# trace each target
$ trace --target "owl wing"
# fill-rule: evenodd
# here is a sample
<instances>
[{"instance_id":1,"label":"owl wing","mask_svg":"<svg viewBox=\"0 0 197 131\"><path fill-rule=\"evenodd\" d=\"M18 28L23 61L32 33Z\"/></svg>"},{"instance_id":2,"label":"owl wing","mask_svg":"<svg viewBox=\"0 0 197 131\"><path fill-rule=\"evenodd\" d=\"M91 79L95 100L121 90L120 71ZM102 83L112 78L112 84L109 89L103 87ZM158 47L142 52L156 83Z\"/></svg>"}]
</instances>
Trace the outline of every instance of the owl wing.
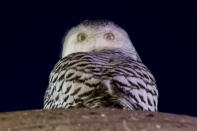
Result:
<instances>
[{"instance_id":1,"label":"owl wing","mask_svg":"<svg viewBox=\"0 0 197 131\"><path fill-rule=\"evenodd\" d=\"M49 80L49 85L46 91L44 99L44 107L45 109L52 108L52 109L57 108L68 108L73 107L80 106L82 100L84 105L95 107L97 105L89 105L92 98L93 101L94 99L94 94L101 92L100 83L101 85L101 79L94 77L94 73L99 72L96 68L95 70L90 66L94 66L91 55L87 54L89 53L84 53L80 52L82 53L73 53L73 54L63 58L56 64L50 75Z\"/></svg>"},{"instance_id":2,"label":"owl wing","mask_svg":"<svg viewBox=\"0 0 197 131\"><path fill-rule=\"evenodd\" d=\"M118 68L119 71L119 75L114 76L112 80L112 85L111 85L119 94L123 98L121 102L122 104L127 106L128 107L133 110L142 110L157 111L158 96L158 92L156 87L156 83L154 78L153 76L146 66L142 63L138 61L128 60L127 62L122 64L121 67Z\"/></svg>"}]
</instances>

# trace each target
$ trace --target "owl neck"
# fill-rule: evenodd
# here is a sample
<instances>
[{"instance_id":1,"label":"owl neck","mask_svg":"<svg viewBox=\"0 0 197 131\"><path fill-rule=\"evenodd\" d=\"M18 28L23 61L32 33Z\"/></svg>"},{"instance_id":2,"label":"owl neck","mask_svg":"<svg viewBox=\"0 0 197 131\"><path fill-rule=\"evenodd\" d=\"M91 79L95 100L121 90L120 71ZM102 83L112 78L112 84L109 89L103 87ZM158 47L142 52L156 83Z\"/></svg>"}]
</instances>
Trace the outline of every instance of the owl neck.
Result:
<instances>
[{"instance_id":1,"label":"owl neck","mask_svg":"<svg viewBox=\"0 0 197 131\"><path fill-rule=\"evenodd\" d=\"M101 52L105 53L109 54L107 55L118 53L123 53L125 56L130 57L135 60L141 62L142 62L141 59L138 54L136 50L135 49L133 50L121 49L117 48L111 49L105 48L107 49L95 49L91 52L96 52L101 53L99 52L103 53Z\"/></svg>"}]
</instances>

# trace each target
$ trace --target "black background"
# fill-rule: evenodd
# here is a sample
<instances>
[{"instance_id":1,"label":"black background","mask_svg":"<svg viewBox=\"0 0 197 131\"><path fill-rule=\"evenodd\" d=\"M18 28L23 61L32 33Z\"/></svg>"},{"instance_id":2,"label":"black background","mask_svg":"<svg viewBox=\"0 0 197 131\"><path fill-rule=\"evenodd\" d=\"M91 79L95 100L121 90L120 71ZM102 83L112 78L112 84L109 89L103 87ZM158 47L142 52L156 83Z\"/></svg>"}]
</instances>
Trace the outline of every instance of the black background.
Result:
<instances>
[{"instance_id":1,"label":"black background","mask_svg":"<svg viewBox=\"0 0 197 131\"><path fill-rule=\"evenodd\" d=\"M91 1L55 2L50 1L44 2L32 2L28 1L14 2L9 2L1 4L0 15L0 57L1 61L0 66L0 112L14 111L18 110L37 109L43 107L43 98L45 90L48 84L48 76L53 67L60 57L61 46L61 41L66 31L83 20L88 19L107 19L113 21L127 31L139 54L143 61L149 68L156 78L159 92L159 111L197 116L197 89L196 80L197 74L195 73L196 51L195 47L197 35L196 20L197 16L195 12L195 3L189 2L185 3L180 1L150 2L141 3L125 1L95 1Z\"/></svg>"}]
</instances>

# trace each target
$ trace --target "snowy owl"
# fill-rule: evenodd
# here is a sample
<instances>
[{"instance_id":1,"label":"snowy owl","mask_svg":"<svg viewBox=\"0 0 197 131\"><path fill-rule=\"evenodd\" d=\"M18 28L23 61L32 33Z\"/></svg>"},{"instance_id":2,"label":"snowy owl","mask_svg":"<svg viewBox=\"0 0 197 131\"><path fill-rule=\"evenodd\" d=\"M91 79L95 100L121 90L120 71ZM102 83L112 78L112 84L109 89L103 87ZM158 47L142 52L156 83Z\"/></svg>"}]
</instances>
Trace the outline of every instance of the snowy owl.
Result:
<instances>
[{"instance_id":1,"label":"snowy owl","mask_svg":"<svg viewBox=\"0 0 197 131\"><path fill-rule=\"evenodd\" d=\"M131 110L138 110L157 111L158 97L158 92L155 80L148 68L143 64L128 35L122 28L110 21L104 20L93 20L95 21L86 20L70 30L64 38L63 41L62 57L55 66L50 75L48 88L47 88L44 99L44 109L69 108L77 108L81 107L94 108L101 107L124 108Z\"/></svg>"}]
</instances>

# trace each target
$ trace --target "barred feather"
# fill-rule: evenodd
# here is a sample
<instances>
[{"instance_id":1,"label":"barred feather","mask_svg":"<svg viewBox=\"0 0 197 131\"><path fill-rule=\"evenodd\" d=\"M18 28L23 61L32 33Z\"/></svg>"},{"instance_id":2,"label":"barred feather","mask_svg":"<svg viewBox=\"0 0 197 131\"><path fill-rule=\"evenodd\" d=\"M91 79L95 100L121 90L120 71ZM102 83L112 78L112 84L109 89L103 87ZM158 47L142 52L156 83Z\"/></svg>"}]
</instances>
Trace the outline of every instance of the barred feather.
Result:
<instances>
[{"instance_id":1,"label":"barred feather","mask_svg":"<svg viewBox=\"0 0 197 131\"><path fill-rule=\"evenodd\" d=\"M158 93L155 80L153 76L147 67L140 60L135 60L126 52L119 50L115 50L106 50L87 52L83 52L73 53L61 59L55 66L53 70L50 75L49 84L45 94L44 103L44 108L47 109L63 108L82 107L94 108L99 107L116 107L123 108L125 107L131 110L140 110L157 111L158 97Z\"/></svg>"}]
</instances>

